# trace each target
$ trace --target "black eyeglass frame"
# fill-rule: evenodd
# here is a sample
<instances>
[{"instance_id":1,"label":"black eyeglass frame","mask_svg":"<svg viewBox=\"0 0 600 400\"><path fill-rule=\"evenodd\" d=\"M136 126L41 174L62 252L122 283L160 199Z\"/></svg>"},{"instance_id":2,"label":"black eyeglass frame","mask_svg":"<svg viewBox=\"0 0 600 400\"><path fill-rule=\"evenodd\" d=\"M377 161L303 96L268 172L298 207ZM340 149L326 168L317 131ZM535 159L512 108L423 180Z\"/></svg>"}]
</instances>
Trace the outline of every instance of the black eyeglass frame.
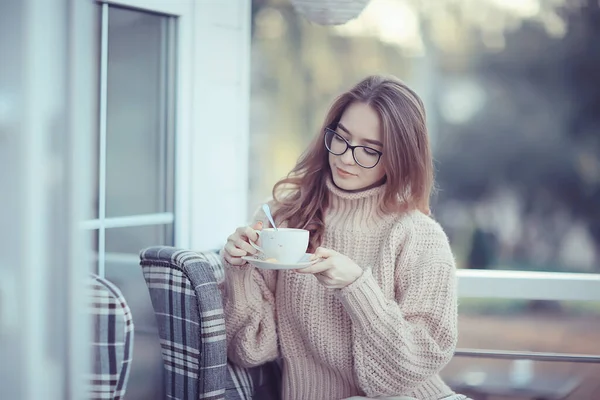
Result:
<instances>
[{"instance_id":1,"label":"black eyeglass frame","mask_svg":"<svg viewBox=\"0 0 600 400\"><path fill-rule=\"evenodd\" d=\"M328 127L324 131L324 143L327 150L333 155L340 156L346 153L351 148L353 158L356 163L361 167L367 169L371 169L378 165L380 161L383 154L382 152L378 150L368 146L359 145L355 146L351 145L344 137L340 135L334 130ZM357 159L355 152L355 148L364 148L374 152L378 154L378 158L374 165L369 167L362 165ZM339 153L334 152L328 147L327 140L328 134L334 135L343 140L346 145L346 147L343 152Z\"/></svg>"}]
</instances>

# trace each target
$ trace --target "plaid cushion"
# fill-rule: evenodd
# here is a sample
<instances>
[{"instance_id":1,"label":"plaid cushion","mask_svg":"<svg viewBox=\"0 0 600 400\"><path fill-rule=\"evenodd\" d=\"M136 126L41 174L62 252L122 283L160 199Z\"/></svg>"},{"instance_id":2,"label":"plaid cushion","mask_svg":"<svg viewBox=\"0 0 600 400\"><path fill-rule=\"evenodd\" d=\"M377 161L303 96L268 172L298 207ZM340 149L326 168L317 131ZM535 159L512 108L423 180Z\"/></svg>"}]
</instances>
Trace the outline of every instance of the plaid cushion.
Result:
<instances>
[{"instance_id":1,"label":"plaid cushion","mask_svg":"<svg viewBox=\"0 0 600 400\"><path fill-rule=\"evenodd\" d=\"M248 370L231 365L227 361L225 326L222 298L217 284L223 280L224 273L219 257L215 252L198 253L167 247L152 247L141 252L140 256L143 273L149 289L158 324L166 376L166 391L168 399L250 399L254 397L262 399L278 398L278 370L272 365L266 365Z\"/></svg>"},{"instance_id":2,"label":"plaid cushion","mask_svg":"<svg viewBox=\"0 0 600 400\"><path fill-rule=\"evenodd\" d=\"M132 358L134 327L131 312L122 294L118 288L107 280L92 274L88 286L89 311L93 319L93 332L92 355L93 366L92 373L88 378L89 385L88 392L88 399L122 399L125 394Z\"/></svg>"}]
</instances>

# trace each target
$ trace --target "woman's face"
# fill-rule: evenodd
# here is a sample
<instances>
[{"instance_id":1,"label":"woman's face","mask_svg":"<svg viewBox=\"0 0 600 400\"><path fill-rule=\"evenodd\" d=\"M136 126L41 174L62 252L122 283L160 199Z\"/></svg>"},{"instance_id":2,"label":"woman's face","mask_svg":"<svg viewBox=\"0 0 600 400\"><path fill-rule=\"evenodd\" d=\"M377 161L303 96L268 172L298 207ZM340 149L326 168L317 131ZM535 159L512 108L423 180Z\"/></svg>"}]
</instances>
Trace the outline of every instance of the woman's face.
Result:
<instances>
[{"instance_id":1,"label":"woman's face","mask_svg":"<svg viewBox=\"0 0 600 400\"><path fill-rule=\"evenodd\" d=\"M340 153L346 145L343 140L353 146L367 146L368 148L355 148L356 157L362 165L370 166L378 160L377 164L372 168L365 168L357 163L350 148L340 155L329 153L329 163L335 185L344 190L353 191L364 189L373 186L381 181L385 175L383 164L376 151L383 152L381 123L378 115L372 107L366 104L357 102L347 107L341 118L336 130L337 136L333 136L329 145L333 150L342 149L334 153Z\"/></svg>"}]
</instances>

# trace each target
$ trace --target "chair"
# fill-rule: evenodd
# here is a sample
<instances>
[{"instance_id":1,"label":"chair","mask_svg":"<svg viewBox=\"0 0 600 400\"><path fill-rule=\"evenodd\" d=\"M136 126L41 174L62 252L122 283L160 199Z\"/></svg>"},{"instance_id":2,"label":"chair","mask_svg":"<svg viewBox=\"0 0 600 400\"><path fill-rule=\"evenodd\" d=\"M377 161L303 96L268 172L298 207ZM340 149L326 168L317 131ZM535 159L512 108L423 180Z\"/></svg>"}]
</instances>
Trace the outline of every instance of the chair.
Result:
<instances>
[{"instance_id":1,"label":"chair","mask_svg":"<svg viewBox=\"0 0 600 400\"><path fill-rule=\"evenodd\" d=\"M120 290L110 282L96 275L91 274L89 278L88 289L88 307L93 320L92 331L93 335L92 350L92 374L88 378L89 385L88 394L88 399L110 399L119 400L123 398L125 394L131 365L134 333L134 326L131 312Z\"/></svg>"},{"instance_id":2,"label":"chair","mask_svg":"<svg viewBox=\"0 0 600 400\"><path fill-rule=\"evenodd\" d=\"M273 363L250 369L243 369L227 362L227 355L224 314L221 294L218 286L224 279L223 267L216 252L195 252L160 246L148 248L140 253L140 263L150 294L158 325L163 358L167 398L180 400L197 399L230 399L243 400L255 398L269 400L279 399L281 375L278 365Z\"/></svg>"}]
</instances>

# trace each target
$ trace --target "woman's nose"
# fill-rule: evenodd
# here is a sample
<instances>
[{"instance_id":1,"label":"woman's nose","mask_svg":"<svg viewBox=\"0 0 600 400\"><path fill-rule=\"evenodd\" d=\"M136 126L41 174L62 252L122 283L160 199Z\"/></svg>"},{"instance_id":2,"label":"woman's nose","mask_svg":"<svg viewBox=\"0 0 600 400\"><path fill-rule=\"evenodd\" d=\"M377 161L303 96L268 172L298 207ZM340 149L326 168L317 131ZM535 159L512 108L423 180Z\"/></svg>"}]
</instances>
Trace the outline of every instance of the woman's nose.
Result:
<instances>
[{"instance_id":1,"label":"woman's nose","mask_svg":"<svg viewBox=\"0 0 600 400\"><path fill-rule=\"evenodd\" d=\"M340 156L343 163L347 165L354 165L355 163L355 161L353 155L353 150L350 148L348 148L346 152Z\"/></svg>"}]
</instances>

